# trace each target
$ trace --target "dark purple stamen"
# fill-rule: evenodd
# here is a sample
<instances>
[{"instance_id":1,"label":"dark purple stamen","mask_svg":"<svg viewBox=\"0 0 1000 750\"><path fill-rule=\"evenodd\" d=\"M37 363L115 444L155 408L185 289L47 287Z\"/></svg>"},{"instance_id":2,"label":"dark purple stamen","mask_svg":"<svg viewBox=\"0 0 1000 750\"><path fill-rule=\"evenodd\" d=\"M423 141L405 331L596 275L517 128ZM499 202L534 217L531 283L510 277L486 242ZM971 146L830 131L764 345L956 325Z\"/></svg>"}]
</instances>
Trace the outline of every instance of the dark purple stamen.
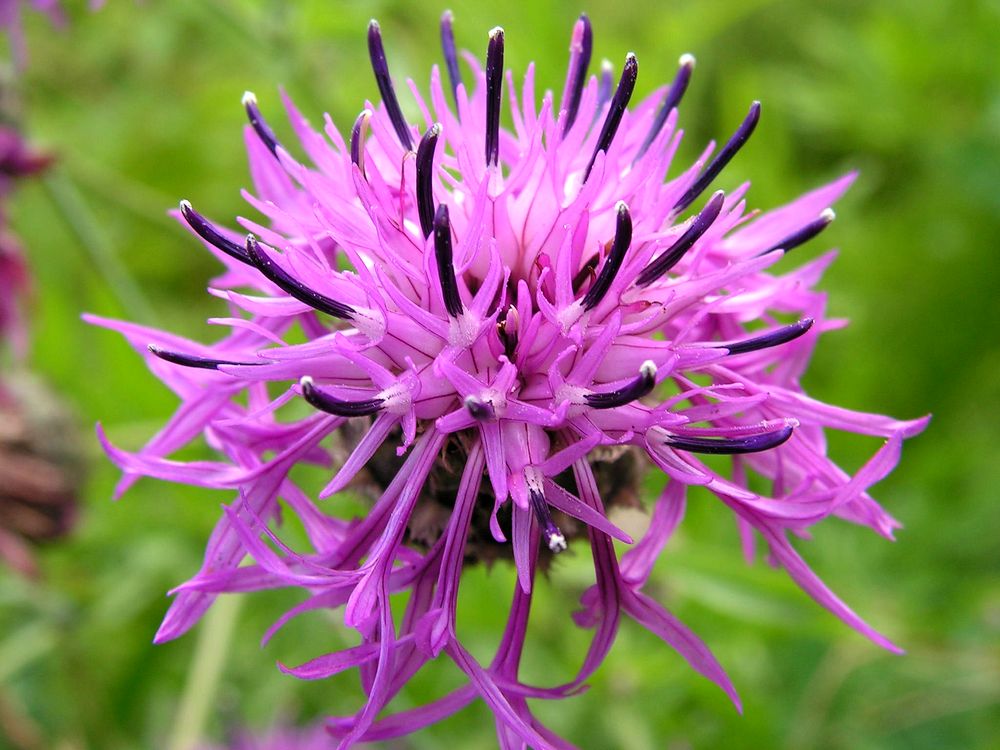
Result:
<instances>
[{"instance_id":1,"label":"dark purple stamen","mask_svg":"<svg viewBox=\"0 0 1000 750\"><path fill-rule=\"evenodd\" d=\"M576 119L583 91L592 54L593 41L591 24L586 14L582 14L574 26L570 49L570 59L565 87L562 98L561 109L565 111L565 119L562 131L564 135L571 129Z\"/></svg>"},{"instance_id":2,"label":"dark purple stamen","mask_svg":"<svg viewBox=\"0 0 1000 750\"><path fill-rule=\"evenodd\" d=\"M595 409L609 409L625 405L649 394L655 386L655 378L657 371L657 367L650 359L641 364L639 375L633 380L618 390L602 393L589 393L584 396L587 405Z\"/></svg>"},{"instance_id":3,"label":"dark purple stamen","mask_svg":"<svg viewBox=\"0 0 1000 750\"><path fill-rule=\"evenodd\" d=\"M781 327L768 333L734 343L720 345L720 348L726 348L730 355L736 355L772 347L789 342L805 334L813 325L813 319L807 317L795 323Z\"/></svg>"},{"instance_id":4,"label":"dark purple stamen","mask_svg":"<svg viewBox=\"0 0 1000 750\"><path fill-rule=\"evenodd\" d=\"M542 493L534 489L529 488L530 503L542 529L542 535L547 546L551 552L557 553L567 550L567 545L565 537L553 521L549 509L547 501Z\"/></svg>"},{"instance_id":5,"label":"dark purple stamen","mask_svg":"<svg viewBox=\"0 0 1000 750\"><path fill-rule=\"evenodd\" d=\"M711 226L720 214L724 201L724 192L717 191L712 197L700 213L696 216L682 236L666 251L648 264L640 273L636 280L637 286L647 286L673 268L694 244Z\"/></svg>"},{"instance_id":6,"label":"dark purple stamen","mask_svg":"<svg viewBox=\"0 0 1000 750\"><path fill-rule=\"evenodd\" d=\"M366 109L358 116L352 129L350 146L352 163L358 166L363 176L365 171L364 150L366 137L370 119L372 115L371 111Z\"/></svg>"},{"instance_id":7,"label":"dark purple stamen","mask_svg":"<svg viewBox=\"0 0 1000 750\"><path fill-rule=\"evenodd\" d=\"M584 174L583 182L588 179L598 153L602 151L606 152L612 142L631 97L635 86L638 72L637 60L633 54L629 53L626 57L625 65L594 150Z\"/></svg>"},{"instance_id":8,"label":"dark purple stamen","mask_svg":"<svg viewBox=\"0 0 1000 750\"><path fill-rule=\"evenodd\" d=\"M438 207L434 220L434 230L435 252L438 274L446 310L453 317L458 317L462 312L464 308L460 297L458 285L453 264L453 255L450 223L447 205L441 203Z\"/></svg>"},{"instance_id":9,"label":"dark purple stamen","mask_svg":"<svg viewBox=\"0 0 1000 750\"><path fill-rule=\"evenodd\" d=\"M504 32L502 28L496 27L490 32L485 75L486 79L486 97L487 103L486 124L485 155L487 165L497 165L499 156L499 136L503 71L504 51Z\"/></svg>"},{"instance_id":10,"label":"dark purple stamen","mask_svg":"<svg viewBox=\"0 0 1000 750\"><path fill-rule=\"evenodd\" d=\"M585 310L591 310L604 298L621 266L632 239L632 223L628 206L623 202L618 203L616 230L612 247L596 280L583 298L582 305Z\"/></svg>"},{"instance_id":11,"label":"dark purple stamen","mask_svg":"<svg viewBox=\"0 0 1000 750\"><path fill-rule=\"evenodd\" d=\"M819 234L835 219L835 212L827 207L818 218L759 254L763 255L780 249L786 252L805 243Z\"/></svg>"},{"instance_id":12,"label":"dark purple stamen","mask_svg":"<svg viewBox=\"0 0 1000 750\"><path fill-rule=\"evenodd\" d=\"M399 140L405 150L412 150L413 146L410 130L400 108L389 72L378 22L373 19L369 24L368 35L368 46L373 70L381 97Z\"/></svg>"},{"instance_id":13,"label":"dark purple stamen","mask_svg":"<svg viewBox=\"0 0 1000 750\"><path fill-rule=\"evenodd\" d=\"M784 443L791 437L793 429L790 425L775 431L743 438L705 438L671 435L666 444L672 448L689 452L708 454L725 455L743 454L760 452L772 449Z\"/></svg>"},{"instance_id":14,"label":"dark purple stamen","mask_svg":"<svg viewBox=\"0 0 1000 750\"><path fill-rule=\"evenodd\" d=\"M423 136L418 147L416 157L416 193L418 213L421 229L425 238L430 236L433 229L434 214L433 193L434 159L435 150L438 138L441 132L441 125L436 123Z\"/></svg>"},{"instance_id":15,"label":"dark purple stamen","mask_svg":"<svg viewBox=\"0 0 1000 750\"><path fill-rule=\"evenodd\" d=\"M495 418L495 413L491 404L471 395L464 398L464 405L471 415L478 421L487 421Z\"/></svg>"},{"instance_id":16,"label":"dark purple stamen","mask_svg":"<svg viewBox=\"0 0 1000 750\"><path fill-rule=\"evenodd\" d=\"M322 295L310 289L287 273L265 253L253 235L248 235L246 242L247 255L251 263L268 279L292 297L316 309L334 317L351 320L355 311L350 306Z\"/></svg>"},{"instance_id":17,"label":"dark purple stamen","mask_svg":"<svg viewBox=\"0 0 1000 750\"><path fill-rule=\"evenodd\" d=\"M196 212L187 200L182 200L180 204L180 211L185 220L198 236L221 251L233 258L244 263L251 263L244 247L226 238L203 216Z\"/></svg>"},{"instance_id":18,"label":"dark purple stamen","mask_svg":"<svg viewBox=\"0 0 1000 750\"><path fill-rule=\"evenodd\" d=\"M344 417L355 417L372 415L381 410L384 402L383 398L376 398L353 401L338 399L318 389L314 384L311 378L307 376L299 380L303 396L308 403L318 410L331 414Z\"/></svg>"},{"instance_id":19,"label":"dark purple stamen","mask_svg":"<svg viewBox=\"0 0 1000 750\"><path fill-rule=\"evenodd\" d=\"M204 357L162 349L156 345L150 344L147 348L154 355L168 362L182 366L193 368L214 370L223 365L242 366L254 366L268 364L263 362L244 362L224 360Z\"/></svg>"},{"instance_id":20,"label":"dark purple stamen","mask_svg":"<svg viewBox=\"0 0 1000 750\"><path fill-rule=\"evenodd\" d=\"M673 82L661 106L656 115L651 128L637 154L637 159L644 155L662 129L671 111L678 106L688 86L695 64L695 58L689 54L684 54L679 61L680 66Z\"/></svg>"},{"instance_id":21,"label":"dark purple stamen","mask_svg":"<svg viewBox=\"0 0 1000 750\"><path fill-rule=\"evenodd\" d=\"M690 206L724 168L751 136L757 125L760 115L760 102L754 101L751 106L748 114L737 130L722 149L697 178L695 182L674 206L674 211L678 213Z\"/></svg>"},{"instance_id":22,"label":"dark purple stamen","mask_svg":"<svg viewBox=\"0 0 1000 750\"><path fill-rule=\"evenodd\" d=\"M271 129L264 120L257 105L257 100L255 96L252 92L247 91L244 94L242 102L244 106L251 125L262 142L270 151L273 155L277 156L277 149L279 145L276 137Z\"/></svg>"},{"instance_id":23,"label":"dark purple stamen","mask_svg":"<svg viewBox=\"0 0 1000 750\"><path fill-rule=\"evenodd\" d=\"M446 10L441 17L441 41L444 55L456 108L458 107L458 95L457 91L462 82L452 25L453 17L451 10Z\"/></svg>"}]
</instances>

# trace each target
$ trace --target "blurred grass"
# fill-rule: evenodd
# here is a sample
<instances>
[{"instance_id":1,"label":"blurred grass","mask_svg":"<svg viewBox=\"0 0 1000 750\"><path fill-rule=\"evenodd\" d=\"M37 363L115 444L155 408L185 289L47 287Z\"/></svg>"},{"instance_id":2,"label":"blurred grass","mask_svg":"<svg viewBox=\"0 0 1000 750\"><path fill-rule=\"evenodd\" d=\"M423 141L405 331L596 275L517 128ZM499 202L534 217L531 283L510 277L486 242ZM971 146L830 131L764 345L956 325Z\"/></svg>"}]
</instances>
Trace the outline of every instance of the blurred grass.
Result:
<instances>
[{"instance_id":1,"label":"blurred grass","mask_svg":"<svg viewBox=\"0 0 1000 750\"><path fill-rule=\"evenodd\" d=\"M660 7L601 0L586 5L595 27L596 56L619 62L630 49L640 57L639 96L672 77L679 53L693 51L699 64L681 116L687 135L681 158L691 158L711 137L726 137L755 97L765 102L762 126L722 179L727 186L752 178L751 203L769 208L854 167L862 173L821 244L798 251L801 261L832 244L844 249L825 281L833 314L852 318L850 328L824 338L806 383L815 395L839 404L909 417L935 412L928 434L908 445L902 466L876 493L906 525L894 546L832 521L802 550L817 570L851 605L909 650L904 658L883 654L812 604L779 570L743 564L729 513L696 494L682 532L658 565L657 595L710 643L744 695L745 717L650 635L628 625L586 696L537 709L552 727L586 748L990 748L1000 734L1000 554L999 547L1000 343L996 328L1000 280L995 245L1000 232L1000 6L992 2L682 0ZM36 13L27 15L30 61L23 83L27 131L61 158L50 182L25 185L9 211L37 273L32 364L66 396L84 424L92 466L82 522L73 540L45 549L41 586L0 573L0 702L53 748L163 748L174 723L197 635L155 648L149 643L167 604L163 593L197 569L206 536L227 496L144 480L119 504L108 502L115 474L101 457L88 426L100 418L121 445L136 446L169 414L174 401L116 336L81 324L80 311L127 317L206 339L215 334L202 321L220 309L203 291L216 266L164 213L182 197L223 218L246 211L237 190L248 182L240 137L242 91L254 89L280 133L276 85L284 85L314 122L326 110L345 129L375 88L367 67L364 29L370 15L381 19L395 80L411 75L422 85L437 52L437 5L396 2L115 1L97 15L73 6L71 26L54 32ZM355 710L360 697L353 674L314 684L280 676L273 662L295 663L341 644L348 635L326 614L304 618L260 651L258 636L296 597L276 592L243 603L207 730L216 739L235 723L262 727L281 716L300 719ZM501 8L453 2L459 44L482 55L488 28L506 27L508 65L518 72L535 59L541 88L560 89L576 3L510 3ZM589 578L587 555L570 555L539 588L526 676L557 683L579 664L588 634L570 628L568 615ZM475 653L487 653L500 630L512 577L502 568L470 571L462 595L461 628ZM478 705L394 747L493 748L492 721ZM398 702L404 708L457 683L454 669L444 664L419 678ZM873 443L833 436L831 447L847 466L858 466ZM76 212L54 200L61 190L77 198Z\"/></svg>"}]
</instances>

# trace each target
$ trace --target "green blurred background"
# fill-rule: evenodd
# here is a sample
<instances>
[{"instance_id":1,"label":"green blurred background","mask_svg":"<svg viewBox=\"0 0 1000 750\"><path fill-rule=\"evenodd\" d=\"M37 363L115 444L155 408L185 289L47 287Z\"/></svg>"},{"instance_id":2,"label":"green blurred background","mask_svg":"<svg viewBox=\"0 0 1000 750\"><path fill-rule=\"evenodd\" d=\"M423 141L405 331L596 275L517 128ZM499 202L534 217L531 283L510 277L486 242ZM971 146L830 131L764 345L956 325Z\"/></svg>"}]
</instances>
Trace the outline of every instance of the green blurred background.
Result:
<instances>
[{"instance_id":1,"label":"green blurred background","mask_svg":"<svg viewBox=\"0 0 1000 750\"><path fill-rule=\"evenodd\" d=\"M519 74L535 59L541 88L562 89L570 27L581 9L594 21L596 60L638 53L638 97L672 77L681 52L695 53L699 63L682 111L685 163L712 137L727 137L755 97L765 103L761 128L720 180L721 188L752 178L751 205L768 208L855 167L862 173L821 242L795 252L801 261L834 244L844 251L824 281L833 315L851 317L852 326L824 338L805 384L814 395L841 405L911 417L934 412L931 428L905 448L903 464L875 493L905 525L895 545L833 520L799 549L849 603L909 651L903 658L881 652L812 603L778 570L743 563L730 513L696 493L685 525L660 562L653 592L709 642L745 698L745 717L655 638L628 624L586 696L537 708L549 725L584 748L989 748L1000 742L1000 500L1000 365L998 248L1000 229L1000 4L993 2L682 0L654 5L621 1L484 3L452 2L459 44L483 55L491 26L506 27L508 65ZM25 131L60 158L55 171L22 187L9 211L36 273L31 364L74 406L91 464L81 521L72 539L43 548L41 581L30 583L0 570L0 709L42 748L179 748L195 734L218 740L236 725L264 728L276 719L299 722L357 709L361 697L354 674L310 684L277 673L275 660L293 664L345 642L335 617L303 618L261 651L262 630L298 597L273 593L224 603L196 632L165 646L150 645L170 588L192 574L226 495L144 480L117 505L109 499L116 475L97 447L91 427L100 418L118 444L134 449L160 425L175 403L118 336L81 324L83 310L156 324L206 341L219 334L203 322L223 309L203 292L217 266L165 213L183 197L217 218L246 212L237 190L248 183L241 138L241 92L252 88L281 136L289 131L279 114L276 85L283 84L314 123L327 110L344 130L375 91L365 49L365 23L380 18L396 82L411 74L423 87L431 64L439 61L437 22L443 7L429 3L230 0L114 1L94 15L79 2L66 29L54 30L36 13L26 17L30 59L21 81ZM526 676L560 682L579 665L588 634L573 629L567 616L592 575L587 553L569 554L539 590ZM470 571L459 610L462 634L481 656L496 642L512 586L510 570ZM392 748L495 747L489 712L479 703ZM459 681L454 669L443 665L417 680L396 706L416 705ZM856 468L878 443L833 436L831 449L847 468Z\"/></svg>"}]
</instances>

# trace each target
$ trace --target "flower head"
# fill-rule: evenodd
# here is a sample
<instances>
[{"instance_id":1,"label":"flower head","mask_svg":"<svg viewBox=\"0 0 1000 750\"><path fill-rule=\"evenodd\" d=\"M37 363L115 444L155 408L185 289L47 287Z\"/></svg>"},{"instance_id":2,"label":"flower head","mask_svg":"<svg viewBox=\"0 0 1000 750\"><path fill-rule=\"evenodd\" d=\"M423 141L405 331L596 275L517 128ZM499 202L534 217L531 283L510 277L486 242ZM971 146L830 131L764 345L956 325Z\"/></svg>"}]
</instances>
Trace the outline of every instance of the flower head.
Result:
<instances>
[{"instance_id":1,"label":"flower head","mask_svg":"<svg viewBox=\"0 0 1000 750\"><path fill-rule=\"evenodd\" d=\"M308 597L276 626L309 609L343 607L343 621L360 633L360 645L285 670L308 680L360 666L368 699L356 715L328 722L343 747L411 732L481 697L493 709L502 746L566 747L529 712L527 698L560 698L576 693L608 654L624 613L658 635L738 702L735 690L705 644L643 590L657 556L682 518L688 486L703 486L736 514L749 548L755 532L798 584L844 621L888 649L894 646L851 611L809 570L787 539L832 514L890 537L896 523L866 492L896 465L902 440L922 430L926 420L904 421L827 406L806 396L797 384L820 334L838 325L825 318L825 296L812 288L833 255L793 268L785 256L831 223L830 206L854 179L852 174L762 216L746 210L747 185L712 192L723 169L753 134L761 112L755 101L731 137L673 176L669 174L679 142L678 109L695 64L683 55L674 81L638 104L631 102L640 64L629 54L616 83L608 65L591 77L592 29L584 16L573 27L568 75L562 95L536 97L532 68L519 88L503 66L505 32L490 31L484 67L470 54L462 70L447 13L441 26L446 74L433 68L427 100L413 90L420 118L411 122L400 105L377 22L367 32L380 105L368 103L345 138L328 117L318 132L285 97L284 104L308 166L278 139L251 93L243 101L249 120L245 135L256 192L244 197L266 220L240 220L246 234L222 228L182 201L178 216L226 268L210 292L229 304L229 335L209 346L129 323L90 319L123 333L183 403L173 418L139 453L130 454L102 441L125 472L121 492L140 475L237 491L210 539L202 571L180 588L156 639L171 639L191 628L219 592L299 586ZM596 577L574 619L595 633L578 675L557 686L531 686L519 681L519 665L537 569L569 546L591 550ZM463 566L510 557L518 575L508 622L493 662L480 664L456 637L456 604ZM469 684L420 709L377 717L420 666L443 653L468 675ZM640 470L652 466L667 477L644 536L636 541L608 519L608 505L637 502ZM827 428L877 435L887 441L858 473L849 476L826 456ZM366 517L345 522L325 512L321 499L360 485L377 489ZM348 448L318 498L309 497L288 475L297 462L326 463L336 447ZM312 549L291 550L277 534L279 498L303 520ZM202 435L226 460L180 463L167 456ZM412 590L399 628L392 617L390 594ZM703 455L731 456L725 473L703 462ZM612 539L632 546L618 557Z\"/></svg>"}]
</instances>

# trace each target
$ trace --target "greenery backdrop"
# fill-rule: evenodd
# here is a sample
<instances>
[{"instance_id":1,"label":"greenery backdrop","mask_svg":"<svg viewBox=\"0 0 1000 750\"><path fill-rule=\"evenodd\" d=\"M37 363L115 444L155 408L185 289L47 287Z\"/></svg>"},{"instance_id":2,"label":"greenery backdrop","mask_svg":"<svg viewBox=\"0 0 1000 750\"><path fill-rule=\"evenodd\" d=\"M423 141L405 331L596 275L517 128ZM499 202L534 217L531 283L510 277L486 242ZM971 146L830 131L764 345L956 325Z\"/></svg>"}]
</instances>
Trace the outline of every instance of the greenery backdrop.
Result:
<instances>
[{"instance_id":1,"label":"greenery backdrop","mask_svg":"<svg viewBox=\"0 0 1000 750\"><path fill-rule=\"evenodd\" d=\"M687 159L711 137L727 137L755 97L765 103L761 127L724 176L726 186L751 177L751 204L771 207L855 167L862 173L821 242L797 252L803 260L834 244L843 254L824 280L834 315L851 317L851 327L825 337L805 384L813 394L838 404L908 417L934 412L930 430L907 446L901 467L875 493L906 524L895 545L831 520L802 551L835 591L910 652L901 658L880 651L813 604L779 570L743 564L730 514L706 497L696 496L682 531L658 564L657 594L714 648L745 698L745 717L652 636L628 626L585 696L538 709L551 726L585 748L987 748L1000 736L999 472L1000 370L998 247L1000 232L1000 6L996 1L714 0L474 3L453 2L459 44L482 55L488 29L499 23L507 30L507 64L519 73L535 59L541 87L562 87L570 28L580 9L588 11L595 29L595 59L637 52L641 67L637 97L672 77L680 52L694 52L699 62L682 114ZM283 84L314 122L326 110L345 129L376 90L367 63L364 28L371 15L381 20L394 77L425 84L431 63L440 61L436 23L443 7L429 3L231 0L118 0L96 14L72 5L68 27L55 30L37 13L27 16L29 60L21 82L26 132L60 158L56 170L20 190L9 210L37 277L30 362L75 407L90 464L82 519L73 538L43 549L41 582L29 583L0 571L0 698L39 734L38 748L181 748L192 733L218 740L234 725L264 728L278 718L297 722L355 710L360 700L355 676L306 684L278 674L274 660L295 663L341 642L333 617L305 619L261 651L258 636L295 597L269 594L224 606L187 638L154 648L150 640L167 605L164 592L196 571L207 535L228 495L144 480L117 505L109 500L116 473L98 450L91 426L100 418L120 445L136 447L160 425L175 403L118 336L82 325L81 311L121 316L207 339L215 334L203 321L221 309L203 290L217 267L165 213L183 197L217 218L246 211L237 190L248 182L241 140L241 92L252 88L281 134L276 85ZM554 682L578 666L586 639L567 619L590 575L584 554L566 560L541 587L529 673ZM475 652L495 642L510 589L509 569L470 572L459 617ZM393 747L491 748L496 744L488 711L480 704ZM458 679L444 667L412 685L398 705L417 704ZM874 443L835 437L831 449L851 469Z\"/></svg>"}]
</instances>

